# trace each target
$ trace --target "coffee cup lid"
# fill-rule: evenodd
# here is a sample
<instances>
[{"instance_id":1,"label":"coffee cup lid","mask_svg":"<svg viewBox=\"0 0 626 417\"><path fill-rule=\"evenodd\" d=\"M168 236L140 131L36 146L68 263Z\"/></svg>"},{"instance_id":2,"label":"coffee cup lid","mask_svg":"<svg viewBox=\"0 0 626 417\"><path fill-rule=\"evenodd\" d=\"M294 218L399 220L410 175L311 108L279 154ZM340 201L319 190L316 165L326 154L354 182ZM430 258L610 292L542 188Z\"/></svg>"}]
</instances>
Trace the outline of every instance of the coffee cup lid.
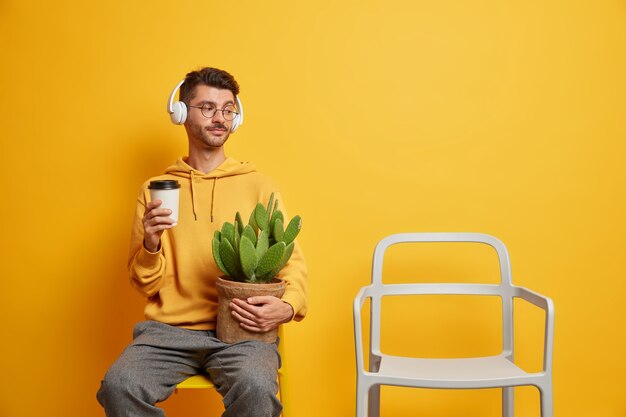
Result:
<instances>
[{"instance_id":1,"label":"coffee cup lid","mask_svg":"<svg viewBox=\"0 0 626 417\"><path fill-rule=\"evenodd\" d=\"M158 180L154 181L151 181L149 185L148 189L154 189L161 190L176 189L180 188L180 185L177 180Z\"/></svg>"}]
</instances>

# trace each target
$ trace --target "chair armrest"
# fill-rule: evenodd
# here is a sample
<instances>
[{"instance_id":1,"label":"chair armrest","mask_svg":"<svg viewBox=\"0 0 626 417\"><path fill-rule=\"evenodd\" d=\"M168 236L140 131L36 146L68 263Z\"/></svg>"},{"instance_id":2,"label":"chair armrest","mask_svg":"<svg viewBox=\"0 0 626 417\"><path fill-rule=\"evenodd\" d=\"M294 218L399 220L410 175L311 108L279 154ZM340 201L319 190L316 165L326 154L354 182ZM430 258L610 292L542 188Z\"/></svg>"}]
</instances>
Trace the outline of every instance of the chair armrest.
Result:
<instances>
[{"instance_id":1,"label":"chair armrest","mask_svg":"<svg viewBox=\"0 0 626 417\"><path fill-rule=\"evenodd\" d=\"M522 287L513 286L513 297L520 298L528 302L545 311L544 338L544 351L543 372L547 372L551 373L552 366L554 335L554 305L552 299L530 290Z\"/></svg>"},{"instance_id":2,"label":"chair armrest","mask_svg":"<svg viewBox=\"0 0 626 417\"><path fill-rule=\"evenodd\" d=\"M547 297L523 287L514 286L513 296L516 297L521 298L530 303L536 306L545 310L548 314L553 314L553 303L551 299Z\"/></svg>"},{"instance_id":3,"label":"chair armrest","mask_svg":"<svg viewBox=\"0 0 626 417\"><path fill-rule=\"evenodd\" d=\"M353 312L354 322L354 331L356 355L357 367L357 371L361 372L365 370L362 324L361 317L361 310L366 299L371 297L367 293L368 287L362 287L358 293L354 300Z\"/></svg>"}]
</instances>

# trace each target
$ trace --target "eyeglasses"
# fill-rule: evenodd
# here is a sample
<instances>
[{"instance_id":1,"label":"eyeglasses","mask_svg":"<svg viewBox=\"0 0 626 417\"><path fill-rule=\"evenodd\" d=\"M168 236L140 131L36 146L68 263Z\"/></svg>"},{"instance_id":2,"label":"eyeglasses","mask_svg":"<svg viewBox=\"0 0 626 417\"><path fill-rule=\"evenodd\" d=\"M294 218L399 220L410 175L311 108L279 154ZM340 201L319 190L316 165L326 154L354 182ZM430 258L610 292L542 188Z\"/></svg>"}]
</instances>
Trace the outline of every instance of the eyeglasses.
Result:
<instances>
[{"instance_id":1,"label":"eyeglasses","mask_svg":"<svg viewBox=\"0 0 626 417\"><path fill-rule=\"evenodd\" d=\"M222 109L218 109L214 106L210 104L204 104L201 106L193 106L189 105L188 107L200 109L202 114L205 118L213 118L217 111L221 111L222 115L225 120L232 121L239 113L235 111L235 108L229 105Z\"/></svg>"}]
</instances>

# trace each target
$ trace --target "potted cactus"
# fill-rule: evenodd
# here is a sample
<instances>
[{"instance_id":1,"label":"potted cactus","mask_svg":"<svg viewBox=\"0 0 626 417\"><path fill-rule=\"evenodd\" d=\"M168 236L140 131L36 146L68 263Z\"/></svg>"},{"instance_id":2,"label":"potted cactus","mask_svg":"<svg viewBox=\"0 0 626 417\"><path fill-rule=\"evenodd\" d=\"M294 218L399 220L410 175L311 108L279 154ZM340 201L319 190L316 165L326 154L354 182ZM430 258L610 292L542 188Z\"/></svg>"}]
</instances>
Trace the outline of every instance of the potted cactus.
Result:
<instances>
[{"instance_id":1,"label":"potted cactus","mask_svg":"<svg viewBox=\"0 0 626 417\"><path fill-rule=\"evenodd\" d=\"M217 278L218 302L217 337L224 342L231 343L248 339L260 340L270 343L275 341L277 332L255 333L244 330L232 316L229 305L233 298L246 299L252 296L263 295L271 295L279 298L283 295L286 285L284 281L277 278L277 275L286 264L292 255L296 237L300 231L302 222L300 216L293 217L286 227L283 213L278 208L273 192L266 207L259 202L251 213L247 226L243 222L238 211L233 223L225 222L220 230L215 231L212 243L214 260L225 276Z\"/></svg>"}]
</instances>

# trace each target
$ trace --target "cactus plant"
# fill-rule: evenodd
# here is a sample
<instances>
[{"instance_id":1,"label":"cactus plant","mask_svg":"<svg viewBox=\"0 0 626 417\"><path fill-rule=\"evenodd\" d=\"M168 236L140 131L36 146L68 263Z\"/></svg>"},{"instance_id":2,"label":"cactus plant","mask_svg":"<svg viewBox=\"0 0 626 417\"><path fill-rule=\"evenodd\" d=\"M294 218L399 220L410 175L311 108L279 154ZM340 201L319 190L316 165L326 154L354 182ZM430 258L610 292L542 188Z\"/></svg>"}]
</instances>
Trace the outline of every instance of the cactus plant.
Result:
<instances>
[{"instance_id":1,"label":"cactus plant","mask_svg":"<svg viewBox=\"0 0 626 417\"><path fill-rule=\"evenodd\" d=\"M213 255L217 265L223 273L236 281L255 283L263 283L270 282L287 263L293 252L295 239L301 229L302 223L300 216L294 216L285 229L284 224L284 215L278 208L278 200L274 200L273 192L266 207L259 202L251 213L247 226L243 224L242 217L238 211L233 223L225 222L220 230L216 230L212 241Z\"/></svg>"}]
</instances>

